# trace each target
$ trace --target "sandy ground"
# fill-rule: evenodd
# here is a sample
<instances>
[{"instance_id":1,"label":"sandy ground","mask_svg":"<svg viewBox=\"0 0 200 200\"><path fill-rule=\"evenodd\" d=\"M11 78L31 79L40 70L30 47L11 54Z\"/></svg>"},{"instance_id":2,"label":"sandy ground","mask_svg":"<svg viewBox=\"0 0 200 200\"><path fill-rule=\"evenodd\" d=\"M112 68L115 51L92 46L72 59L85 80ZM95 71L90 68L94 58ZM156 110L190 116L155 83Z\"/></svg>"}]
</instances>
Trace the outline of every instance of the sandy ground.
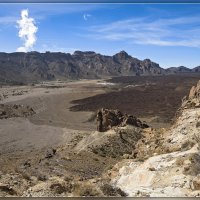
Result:
<instances>
[{"instance_id":1,"label":"sandy ground","mask_svg":"<svg viewBox=\"0 0 200 200\"><path fill-rule=\"evenodd\" d=\"M67 143L77 134L84 131L90 131L95 129L95 123L87 122L87 121L91 116L93 112L72 112L68 109L73 105L69 103L74 100L91 96L105 92L101 85L97 84L98 80L81 80L83 81L71 82L51 82L33 86L5 87L0 88L0 92L2 99L0 103L11 104L22 104L31 106L36 112L36 114L27 118L13 118L0 120L0 164L4 163L9 160L13 162L19 158L27 155L32 152L35 153L39 150L50 147L57 146L61 144Z\"/></svg>"},{"instance_id":2,"label":"sandy ground","mask_svg":"<svg viewBox=\"0 0 200 200\"><path fill-rule=\"evenodd\" d=\"M90 130L94 128L93 124L89 123L86 123L87 119L91 116L92 112L71 112L68 108L72 106L71 101L77 99L84 98L105 92L100 86L95 87L97 80L92 80L90 81L81 81L66 83L61 84L53 83L31 87L32 86L12 87L1 88L0 93L7 93L7 98L3 99L0 103L13 104L20 104L27 105L32 107L36 113L36 114L28 119L34 124L41 125L46 125L69 128L80 130ZM13 96L16 92L14 91L26 91L21 95L17 95ZM53 88L55 84L59 88Z\"/></svg>"}]
</instances>

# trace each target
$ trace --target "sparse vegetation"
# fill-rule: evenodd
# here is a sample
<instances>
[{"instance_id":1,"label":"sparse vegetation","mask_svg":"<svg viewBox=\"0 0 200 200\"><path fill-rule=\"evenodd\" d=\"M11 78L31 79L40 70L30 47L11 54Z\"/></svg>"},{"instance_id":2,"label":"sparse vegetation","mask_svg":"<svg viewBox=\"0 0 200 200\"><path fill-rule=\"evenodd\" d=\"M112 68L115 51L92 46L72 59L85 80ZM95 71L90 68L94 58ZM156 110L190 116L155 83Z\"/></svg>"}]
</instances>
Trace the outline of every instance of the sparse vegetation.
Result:
<instances>
[{"instance_id":1,"label":"sparse vegetation","mask_svg":"<svg viewBox=\"0 0 200 200\"><path fill-rule=\"evenodd\" d=\"M185 158L181 157L179 157L180 158L177 158L175 163L177 164L175 165L182 167L184 163Z\"/></svg>"},{"instance_id":2,"label":"sparse vegetation","mask_svg":"<svg viewBox=\"0 0 200 200\"><path fill-rule=\"evenodd\" d=\"M83 183L78 183L74 185L74 189L73 192L75 196L86 197L92 197L97 196L95 197L102 196L102 194L95 186L90 184L91 183L87 183L81 182Z\"/></svg>"},{"instance_id":3,"label":"sparse vegetation","mask_svg":"<svg viewBox=\"0 0 200 200\"><path fill-rule=\"evenodd\" d=\"M198 135L194 134L194 137L198 145L199 151L200 149L200 135Z\"/></svg>"},{"instance_id":4,"label":"sparse vegetation","mask_svg":"<svg viewBox=\"0 0 200 200\"><path fill-rule=\"evenodd\" d=\"M72 187L72 185L68 183L66 184L67 183L60 184L62 183L52 183L50 187L50 189L54 191L54 193L58 194L67 193L71 193Z\"/></svg>"},{"instance_id":5,"label":"sparse vegetation","mask_svg":"<svg viewBox=\"0 0 200 200\"><path fill-rule=\"evenodd\" d=\"M184 170L184 174L195 176L199 174L200 174L200 154L196 153L192 154L191 154L188 159L190 160L191 164L187 166L186 167Z\"/></svg>"},{"instance_id":6,"label":"sparse vegetation","mask_svg":"<svg viewBox=\"0 0 200 200\"><path fill-rule=\"evenodd\" d=\"M195 142L191 140L187 140L186 142L182 144L181 149L183 151L189 150L191 148L195 145Z\"/></svg>"},{"instance_id":7,"label":"sparse vegetation","mask_svg":"<svg viewBox=\"0 0 200 200\"><path fill-rule=\"evenodd\" d=\"M109 184L108 183L104 183L106 184L103 184L100 188L105 196L109 197L110 196L116 196L114 197L118 196L125 197L128 195L119 188L115 188Z\"/></svg>"},{"instance_id":8,"label":"sparse vegetation","mask_svg":"<svg viewBox=\"0 0 200 200\"><path fill-rule=\"evenodd\" d=\"M24 172L20 174L22 175L22 177L27 180L31 180L31 178L30 174L29 174L25 172Z\"/></svg>"},{"instance_id":9,"label":"sparse vegetation","mask_svg":"<svg viewBox=\"0 0 200 200\"><path fill-rule=\"evenodd\" d=\"M102 145L98 145L90 147L91 151L94 153L99 155L103 157L122 158L124 154L129 154L130 156L135 148L135 145L137 142L142 136L142 130L139 128L130 128L132 129L127 129L120 132L120 131L115 135L108 136L108 141Z\"/></svg>"},{"instance_id":10,"label":"sparse vegetation","mask_svg":"<svg viewBox=\"0 0 200 200\"><path fill-rule=\"evenodd\" d=\"M39 173L38 172L37 179L39 181L44 181L48 180L48 179L47 175L46 175Z\"/></svg>"}]
</instances>

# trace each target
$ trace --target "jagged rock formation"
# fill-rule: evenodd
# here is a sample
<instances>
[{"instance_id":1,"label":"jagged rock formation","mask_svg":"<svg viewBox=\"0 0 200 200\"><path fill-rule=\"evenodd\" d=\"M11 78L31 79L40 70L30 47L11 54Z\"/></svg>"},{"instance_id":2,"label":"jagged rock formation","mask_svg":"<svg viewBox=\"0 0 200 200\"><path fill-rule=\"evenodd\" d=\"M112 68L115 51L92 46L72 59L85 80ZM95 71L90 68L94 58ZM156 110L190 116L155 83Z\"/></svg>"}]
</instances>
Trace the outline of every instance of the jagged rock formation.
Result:
<instances>
[{"instance_id":1,"label":"jagged rock formation","mask_svg":"<svg viewBox=\"0 0 200 200\"><path fill-rule=\"evenodd\" d=\"M93 78L103 78L113 76L121 76L150 75L161 75L177 73L184 72L199 72L198 67L193 70L187 69L183 67L177 68L173 68L166 70L160 67L157 63L153 62L149 59L141 60L134 58L129 55L124 51L122 51L112 56L107 56L103 55L90 51L83 52L81 51L75 51L74 54L65 53L57 52L49 52L43 53L35 52L21 53L23 52L9 53L0 53L0 84L21 84L40 81L45 80L66 79Z\"/></svg>"},{"instance_id":2,"label":"jagged rock formation","mask_svg":"<svg viewBox=\"0 0 200 200\"><path fill-rule=\"evenodd\" d=\"M140 120L135 117L131 115L123 114L118 110L112 110L101 108L103 109L98 110L97 115L97 131L102 132L106 131L112 128L112 127L121 126L131 125L137 127L143 128L147 128L149 127L145 122L141 122Z\"/></svg>"},{"instance_id":3,"label":"jagged rock formation","mask_svg":"<svg viewBox=\"0 0 200 200\"><path fill-rule=\"evenodd\" d=\"M15 117L25 117L35 114L35 112L32 108L28 106L19 105L13 104L15 105L0 104L0 119L3 119Z\"/></svg>"},{"instance_id":4,"label":"jagged rock formation","mask_svg":"<svg viewBox=\"0 0 200 200\"><path fill-rule=\"evenodd\" d=\"M199 81L196 86L193 86L190 91L189 95L183 98L182 107L183 108L193 108L200 107L200 81Z\"/></svg>"},{"instance_id":5,"label":"jagged rock formation","mask_svg":"<svg viewBox=\"0 0 200 200\"><path fill-rule=\"evenodd\" d=\"M199 178L200 166L200 155L199 157L200 137L199 123L200 115L200 109L197 103L200 99L199 92L200 94L200 82L198 82L197 86L192 88L188 96L183 103L180 115L176 121L170 129L166 131L163 131L160 137L155 135L155 131L148 130L148 134L143 133L144 136L138 142L136 148L140 155L140 159L126 160L119 163L109 172L112 185L118 187L130 196L153 197L189 197L200 196ZM158 147L155 146L155 138L157 138ZM157 148L162 148L163 151L157 151ZM142 146L141 143L147 144Z\"/></svg>"}]
</instances>

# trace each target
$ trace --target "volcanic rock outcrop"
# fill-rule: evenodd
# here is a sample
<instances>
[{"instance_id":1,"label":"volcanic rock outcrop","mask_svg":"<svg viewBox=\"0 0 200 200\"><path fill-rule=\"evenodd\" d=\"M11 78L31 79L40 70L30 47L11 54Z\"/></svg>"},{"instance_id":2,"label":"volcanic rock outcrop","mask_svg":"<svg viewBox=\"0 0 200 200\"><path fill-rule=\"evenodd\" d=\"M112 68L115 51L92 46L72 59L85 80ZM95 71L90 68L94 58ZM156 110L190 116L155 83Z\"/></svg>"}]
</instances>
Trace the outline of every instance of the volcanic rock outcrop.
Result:
<instances>
[{"instance_id":1,"label":"volcanic rock outcrop","mask_svg":"<svg viewBox=\"0 0 200 200\"><path fill-rule=\"evenodd\" d=\"M191 108L200 107L200 81L198 81L197 85L192 87L190 91L188 96L183 99L182 107L185 108L189 108L189 107Z\"/></svg>"},{"instance_id":2,"label":"volcanic rock outcrop","mask_svg":"<svg viewBox=\"0 0 200 200\"><path fill-rule=\"evenodd\" d=\"M118 110L112 110L101 108L103 109L98 110L97 115L97 131L102 132L106 131L112 128L112 127L121 126L131 125L137 127L143 128L147 128L149 127L145 122L141 122L140 120L135 117L131 115L123 114Z\"/></svg>"},{"instance_id":3,"label":"volcanic rock outcrop","mask_svg":"<svg viewBox=\"0 0 200 200\"><path fill-rule=\"evenodd\" d=\"M0 119L10 118L15 117L25 117L35 114L35 112L32 108L28 106L19 105L13 104L15 105L0 104Z\"/></svg>"}]
</instances>

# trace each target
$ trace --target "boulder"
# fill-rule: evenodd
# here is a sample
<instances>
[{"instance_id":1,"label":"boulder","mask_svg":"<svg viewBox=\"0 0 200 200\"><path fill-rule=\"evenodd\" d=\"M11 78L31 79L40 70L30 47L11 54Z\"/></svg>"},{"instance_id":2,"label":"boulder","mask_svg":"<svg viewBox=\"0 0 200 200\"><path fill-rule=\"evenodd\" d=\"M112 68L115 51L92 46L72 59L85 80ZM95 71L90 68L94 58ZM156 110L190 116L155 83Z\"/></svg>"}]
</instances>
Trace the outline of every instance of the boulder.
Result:
<instances>
[{"instance_id":1,"label":"boulder","mask_svg":"<svg viewBox=\"0 0 200 200\"><path fill-rule=\"evenodd\" d=\"M57 149L52 148L48 149L46 153L45 158L51 158L56 154L56 150Z\"/></svg>"},{"instance_id":2,"label":"boulder","mask_svg":"<svg viewBox=\"0 0 200 200\"><path fill-rule=\"evenodd\" d=\"M123 114L121 111L117 110L111 110L103 108L99 110L98 109L97 116L97 131L102 132L106 131L112 128L112 127L121 126L131 125L137 127L143 128L147 128L149 127L146 123L142 122L137 118L131 115Z\"/></svg>"}]
</instances>

